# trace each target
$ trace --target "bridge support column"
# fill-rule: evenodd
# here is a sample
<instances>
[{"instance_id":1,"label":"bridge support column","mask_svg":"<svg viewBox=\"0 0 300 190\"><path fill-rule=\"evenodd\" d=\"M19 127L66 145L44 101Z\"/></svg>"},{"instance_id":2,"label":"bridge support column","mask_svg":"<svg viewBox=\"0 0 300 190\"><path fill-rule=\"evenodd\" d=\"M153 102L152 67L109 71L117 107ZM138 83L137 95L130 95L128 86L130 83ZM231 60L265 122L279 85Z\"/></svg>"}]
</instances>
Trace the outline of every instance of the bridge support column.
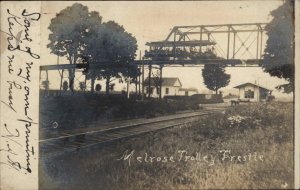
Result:
<instances>
[{"instance_id":1,"label":"bridge support column","mask_svg":"<svg viewBox=\"0 0 300 190\"><path fill-rule=\"evenodd\" d=\"M227 59L229 59L229 54L230 40L230 28L232 27L228 26L228 36L227 49Z\"/></svg>"},{"instance_id":2,"label":"bridge support column","mask_svg":"<svg viewBox=\"0 0 300 190\"><path fill-rule=\"evenodd\" d=\"M127 77L126 81L127 83L127 99L131 98L130 97L130 88L129 90L130 86L130 77Z\"/></svg>"},{"instance_id":3,"label":"bridge support column","mask_svg":"<svg viewBox=\"0 0 300 190\"><path fill-rule=\"evenodd\" d=\"M139 96L141 96L141 76L140 75L141 71L141 67L139 65L138 68L138 73L139 71L138 80L138 90L139 94L138 92ZM141 61L141 52L140 50L139 58Z\"/></svg>"},{"instance_id":4,"label":"bridge support column","mask_svg":"<svg viewBox=\"0 0 300 190\"><path fill-rule=\"evenodd\" d=\"M235 59L235 50L236 36L236 32L234 32L233 43L233 54L232 59Z\"/></svg>"},{"instance_id":5,"label":"bridge support column","mask_svg":"<svg viewBox=\"0 0 300 190\"><path fill-rule=\"evenodd\" d=\"M173 52L174 62L175 64L176 56L176 47L175 42L176 44L176 38L177 30L175 30L174 33L174 39Z\"/></svg>"},{"instance_id":6,"label":"bridge support column","mask_svg":"<svg viewBox=\"0 0 300 190\"><path fill-rule=\"evenodd\" d=\"M263 39L263 32L261 29L260 34L261 34L260 39L260 59L262 59L262 48L263 46L262 45L263 41L262 43Z\"/></svg>"},{"instance_id":7,"label":"bridge support column","mask_svg":"<svg viewBox=\"0 0 300 190\"><path fill-rule=\"evenodd\" d=\"M162 75L163 65L161 65L160 68L160 74L159 85L160 83L159 90L159 99L162 99L162 81L163 83L162 79Z\"/></svg>"},{"instance_id":8,"label":"bridge support column","mask_svg":"<svg viewBox=\"0 0 300 190\"><path fill-rule=\"evenodd\" d=\"M61 77L60 84L60 94L62 89L62 85L63 79L64 69L62 69Z\"/></svg>"},{"instance_id":9,"label":"bridge support column","mask_svg":"<svg viewBox=\"0 0 300 190\"><path fill-rule=\"evenodd\" d=\"M143 62L144 57L142 60L142 82L141 80L142 88L142 98L141 96L142 100L144 100L145 93L144 92L145 85L144 84L144 60Z\"/></svg>"},{"instance_id":10,"label":"bridge support column","mask_svg":"<svg viewBox=\"0 0 300 190\"><path fill-rule=\"evenodd\" d=\"M46 70L46 81L48 81L48 70Z\"/></svg>"},{"instance_id":11,"label":"bridge support column","mask_svg":"<svg viewBox=\"0 0 300 190\"><path fill-rule=\"evenodd\" d=\"M203 31L203 27L201 27L200 32L200 41L202 42ZM202 45L200 45L199 49L200 55L202 52Z\"/></svg>"},{"instance_id":12,"label":"bridge support column","mask_svg":"<svg viewBox=\"0 0 300 190\"><path fill-rule=\"evenodd\" d=\"M47 96L49 96L49 92L50 94L49 89L50 89L49 86L48 71L47 69L46 71L46 82L48 83L47 86L46 90Z\"/></svg>"},{"instance_id":13,"label":"bridge support column","mask_svg":"<svg viewBox=\"0 0 300 190\"><path fill-rule=\"evenodd\" d=\"M141 95L141 77L139 74L138 79L138 93L140 97ZM139 66L139 73L141 73L141 69Z\"/></svg>"},{"instance_id":14,"label":"bridge support column","mask_svg":"<svg viewBox=\"0 0 300 190\"><path fill-rule=\"evenodd\" d=\"M153 65L149 64L149 68L148 81L148 98L152 97L151 96L151 78L152 66Z\"/></svg>"}]
</instances>

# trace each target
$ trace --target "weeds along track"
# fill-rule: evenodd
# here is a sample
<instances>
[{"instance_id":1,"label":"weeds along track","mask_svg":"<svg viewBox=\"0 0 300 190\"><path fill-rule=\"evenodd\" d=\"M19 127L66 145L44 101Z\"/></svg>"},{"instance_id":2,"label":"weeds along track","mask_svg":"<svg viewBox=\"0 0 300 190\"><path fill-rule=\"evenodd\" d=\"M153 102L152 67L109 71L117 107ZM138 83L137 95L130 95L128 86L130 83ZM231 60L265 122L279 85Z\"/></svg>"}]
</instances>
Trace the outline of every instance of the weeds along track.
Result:
<instances>
[{"instance_id":1,"label":"weeds along track","mask_svg":"<svg viewBox=\"0 0 300 190\"><path fill-rule=\"evenodd\" d=\"M64 152L73 151L88 147L93 145L97 145L104 144L115 141L155 131L178 126L192 122L191 118L195 118L214 113L221 111L219 110L202 110L204 111L190 113L186 114L180 114L176 117L170 118L162 118L158 120L149 121L130 124L125 125L121 125L117 127L113 127L104 129L94 130L89 131L70 134L62 133L62 135L57 137L51 138L43 139L39 141L40 151L40 157L50 157Z\"/></svg>"}]
</instances>

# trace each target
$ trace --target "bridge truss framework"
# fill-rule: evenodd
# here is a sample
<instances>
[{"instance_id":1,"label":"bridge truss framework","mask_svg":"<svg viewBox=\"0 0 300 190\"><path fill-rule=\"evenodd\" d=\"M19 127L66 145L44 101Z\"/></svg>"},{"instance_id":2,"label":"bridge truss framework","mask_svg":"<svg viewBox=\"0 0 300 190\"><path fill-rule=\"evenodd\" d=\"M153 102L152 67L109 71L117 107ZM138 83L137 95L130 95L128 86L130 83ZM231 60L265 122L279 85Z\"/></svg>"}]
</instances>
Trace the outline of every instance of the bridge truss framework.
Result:
<instances>
[{"instance_id":1,"label":"bridge truss framework","mask_svg":"<svg viewBox=\"0 0 300 190\"><path fill-rule=\"evenodd\" d=\"M240 24L230 24L208 25L180 26L175 26L164 41L150 42L146 43L150 48L149 52L154 47L157 49L161 50L166 47L172 48L171 53L168 57L168 59L160 60L155 59L156 57L155 53L150 57L145 56L139 60L134 60L129 66L140 68L142 75L142 80L139 76L139 90L142 84L142 97L144 97L144 75L145 67L147 66L149 71L148 74L148 88L151 88L150 84L152 73L152 68L157 68L160 72L159 76L162 81L162 73L163 67L180 67L184 66L189 67L199 67L209 64L220 64L226 67L260 67L263 56L262 52L263 50L263 34L265 30L266 23L244 23ZM214 58L201 58L195 59L183 58L183 59L178 56L178 47L197 47L199 52L201 53L203 48L209 45L214 45L218 46L218 43L215 41L214 34L219 34L226 35L227 47L225 51L219 47L215 47L222 56ZM40 77L42 71L46 71L46 80L48 80L48 70L58 70L60 74L61 80L60 91L62 88L62 81L64 77L64 70L71 70L96 69L102 69L106 67L108 63L102 62L98 64L66 64L48 65L40 66ZM244 50L243 56L247 52L254 57L250 51L250 47L252 47L255 43L255 57L252 59L237 59L236 56L243 48ZM249 34L243 40L239 33L245 33ZM252 42L248 41L251 35L256 35ZM238 48L236 41L240 41L240 45ZM150 89L148 95L150 98ZM161 90L161 83L160 85L160 92ZM160 99L161 97L161 91L160 93ZM147 51L145 53L146 56Z\"/></svg>"}]
</instances>

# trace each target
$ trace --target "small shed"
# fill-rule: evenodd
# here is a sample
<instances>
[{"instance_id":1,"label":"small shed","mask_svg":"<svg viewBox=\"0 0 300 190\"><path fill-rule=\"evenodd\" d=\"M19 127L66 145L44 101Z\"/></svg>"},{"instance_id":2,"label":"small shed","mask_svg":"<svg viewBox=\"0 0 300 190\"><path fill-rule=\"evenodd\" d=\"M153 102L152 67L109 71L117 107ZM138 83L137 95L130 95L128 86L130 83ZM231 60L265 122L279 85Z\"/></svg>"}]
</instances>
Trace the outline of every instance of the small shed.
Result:
<instances>
[{"instance_id":1,"label":"small shed","mask_svg":"<svg viewBox=\"0 0 300 190\"><path fill-rule=\"evenodd\" d=\"M233 87L239 89L239 98L240 100L244 100L254 102L259 102L263 100L266 100L271 90L268 89L257 84L254 84L249 82L247 83L241 84L237 86Z\"/></svg>"}]
</instances>

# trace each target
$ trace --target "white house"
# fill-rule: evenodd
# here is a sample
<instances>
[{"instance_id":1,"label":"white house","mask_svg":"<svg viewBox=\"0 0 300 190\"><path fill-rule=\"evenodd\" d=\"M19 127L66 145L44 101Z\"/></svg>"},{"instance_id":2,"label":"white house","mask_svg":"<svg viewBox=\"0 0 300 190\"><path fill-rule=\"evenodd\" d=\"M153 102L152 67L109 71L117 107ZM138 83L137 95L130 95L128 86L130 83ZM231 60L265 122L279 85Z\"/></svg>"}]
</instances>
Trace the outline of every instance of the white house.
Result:
<instances>
[{"instance_id":1,"label":"white house","mask_svg":"<svg viewBox=\"0 0 300 190\"><path fill-rule=\"evenodd\" d=\"M243 101L244 100L254 102L258 102L266 99L270 91L270 90L264 87L260 86L256 84L250 83L249 82L233 87L239 89L239 99Z\"/></svg>"},{"instance_id":2,"label":"white house","mask_svg":"<svg viewBox=\"0 0 300 190\"><path fill-rule=\"evenodd\" d=\"M161 95L162 99L164 96L174 96L179 95L179 91L182 86L181 82L180 82L179 78L167 78L163 77L162 80L162 92L161 90L162 96ZM156 80L157 79L151 78L150 85L150 91L151 97L159 97L159 82L154 80ZM145 91L146 95L147 95L149 91L149 86L148 88L149 83L149 79L147 77L144 83Z\"/></svg>"},{"instance_id":3,"label":"white house","mask_svg":"<svg viewBox=\"0 0 300 190\"><path fill-rule=\"evenodd\" d=\"M179 95L182 96L190 96L196 94L198 94L198 90L194 88L180 88L179 91Z\"/></svg>"}]
</instances>

